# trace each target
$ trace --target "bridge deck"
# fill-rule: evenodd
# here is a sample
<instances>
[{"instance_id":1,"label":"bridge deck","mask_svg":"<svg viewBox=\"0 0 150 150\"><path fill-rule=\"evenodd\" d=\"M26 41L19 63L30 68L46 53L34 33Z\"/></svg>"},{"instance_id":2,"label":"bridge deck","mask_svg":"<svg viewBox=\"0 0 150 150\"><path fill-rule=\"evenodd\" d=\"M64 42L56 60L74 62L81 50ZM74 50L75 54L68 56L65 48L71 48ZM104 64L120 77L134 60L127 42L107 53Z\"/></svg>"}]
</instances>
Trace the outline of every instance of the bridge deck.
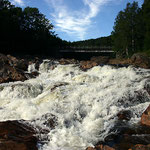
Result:
<instances>
[{"instance_id":1,"label":"bridge deck","mask_svg":"<svg viewBox=\"0 0 150 150\"><path fill-rule=\"evenodd\" d=\"M68 52L75 53L113 53L115 52L111 49L113 48L109 46L107 47L65 47L60 49L59 52L64 53L70 53Z\"/></svg>"},{"instance_id":2,"label":"bridge deck","mask_svg":"<svg viewBox=\"0 0 150 150\"><path fill-rule=\"evenodd\" d=\"M68 53L68 52L81 53L114 53L114 51L110 50L61 50L58 52Z\"/></svg>"}]
</instances>

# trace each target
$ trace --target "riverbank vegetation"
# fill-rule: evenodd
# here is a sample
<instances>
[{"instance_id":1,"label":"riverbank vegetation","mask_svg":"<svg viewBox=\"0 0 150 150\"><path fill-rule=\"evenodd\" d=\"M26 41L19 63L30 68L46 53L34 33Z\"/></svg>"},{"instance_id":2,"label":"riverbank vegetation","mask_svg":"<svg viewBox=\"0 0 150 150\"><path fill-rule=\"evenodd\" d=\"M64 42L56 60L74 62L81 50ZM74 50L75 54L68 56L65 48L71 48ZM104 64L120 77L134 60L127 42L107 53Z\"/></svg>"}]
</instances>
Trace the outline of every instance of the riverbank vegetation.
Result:
<instances>
[{"instance_id":1,"label":"riverbank vegetation","mask_svg":"<svg viewBox=\"0 0 150 150\"><path fill-rule=\"evenodd\" d=\"M112 45L112 37L110 36L106 36L108 37L102 37L95 39L91 39L82 41L78 41L70 43L71 46L80 47L111 47Z\"/></svg>"},{"instance_id":2,"label":"riverbank vegetation","mask_svg":"<svg viewBox=\"0 0 150 150\"><path fill-rule=\"evenodd\" d=\"M116 18L114 26L114 30L112 32L113 49L117 52L119 56L124 57L128 57L138 52L148 54L146 55L150 55L150 1L148 0L144 0L144 3L140 9L137 2L129 3L128 3L126 7L122 12L121 10Z\"/></svg>"},{"instance_id":3,"label":"riverbank vegetation","mask_svg":"<svg viewBox=\"0 0 150 150\"><path fill-rule=\"evenodd\" d=\"M55 51L57 50L59 46L63 45L63 41L53 32L53 26L51 22L36 8L27 7L23 9L19 7L16 7L13 5L7 0L1 0L0 3L0 47L1 53L22 54L41 54L45 55L46 54L51 55L55 55Z\"/></svg>"}]
</instances>

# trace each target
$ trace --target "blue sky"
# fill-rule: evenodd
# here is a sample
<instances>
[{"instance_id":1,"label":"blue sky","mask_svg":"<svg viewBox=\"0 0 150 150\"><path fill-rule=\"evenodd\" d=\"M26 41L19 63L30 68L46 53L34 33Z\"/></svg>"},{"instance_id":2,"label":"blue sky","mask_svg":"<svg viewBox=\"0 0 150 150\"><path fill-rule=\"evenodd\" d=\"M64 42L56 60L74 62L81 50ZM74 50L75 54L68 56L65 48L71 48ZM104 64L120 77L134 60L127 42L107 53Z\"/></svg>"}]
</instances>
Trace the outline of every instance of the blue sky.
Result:
<instances>
[{"instance_id":1,"label":"blue sky","mask_svg":"<svg viewBox=\"0 0 150 150\"><path fill-rule=\"evenodd\" d=\"M114 22L117 15L119 11L124 9L126 6L127 2L133 2L133 0L10 0L12 3L23 8L27 6L39 8L40 12L46 15L46 18L48 18L54 26L54 30L57 35L64 40L71 41L75 41L101 37L110 35L113 28ZM144 0L136 0L139 4L140 7Z\"/></svg>"}]
</instances>

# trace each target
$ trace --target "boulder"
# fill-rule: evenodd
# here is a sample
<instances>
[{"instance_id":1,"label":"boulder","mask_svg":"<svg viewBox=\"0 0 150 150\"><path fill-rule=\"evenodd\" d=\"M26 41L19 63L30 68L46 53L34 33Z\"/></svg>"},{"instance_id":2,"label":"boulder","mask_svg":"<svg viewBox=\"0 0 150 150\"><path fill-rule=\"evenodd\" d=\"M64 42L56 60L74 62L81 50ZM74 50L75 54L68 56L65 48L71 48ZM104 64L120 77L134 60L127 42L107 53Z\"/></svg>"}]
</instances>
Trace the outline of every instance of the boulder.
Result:
<instances>
[{"instance_id":1,"label":"boulder","mask_svg":"<svg viewBox=\"0 0 150 150\"><path fill-rule=\"evenodd\" d=\"M33 61L29 61L28 65L36 64L35 65L35 69L38 70L39 70L39 68L40 64L44 61L42 60L31 60Z\"/></svg>"},{"instance_id":2,"label":"boulder","mask_svg":"<svg viewBox=\"0 0 150 150\"><path fill-rule=\"evenodd\" d=\"M115 150L115 149L106 145L101 145L103 144L93 147L95 148L91 147L89 147L85 150Z\"/></svg>"},{"instance_id":3,"label":"boulder","mask_svg":"<svg viewBox=\"0 0 150 150\"><path fill-rule=\"evenodd\" d=\"M81 61L80 64L80 66L82 70L86 70L98 65L99 64L93 61Z\"/></svg>"},{"instance_id":4,"label":"boulder","mask_svg":"<svg viewBox=\"0 0 150 150\"><path fill-rule=\"evenodd\" d=\"M150 126L150 104L148 107L144 112L141 117L141 124L143 125Z\"/></svg>"},{"instance_id":5,"label":"boulder","mask_svg":"<svg viewBox=\"0 0 150 150\"><path fill-rule=\"evenodd\" d=\"M129 121L131 118L131 112L128 110L123 110L125 111L121 111L117 114L118 120L124 120Z\"/></svg>"},{"instance_id":6,"label":"boulder","mask_svg":"<svg viewBox=\"0 0 150 150\"><path fill-rule=\"evenodd\" d=\"M73 59L65 59L63 58L59 60L59 63L62 65L73 64L77 64L79 62L77 60Z\"/></svg>"},{"instance_id":7,"label":"boulder","mask_svg":"<svg viewBox=\"0 0 150 150\"><path fill-rule=\"evenodd\" d=\"M3 67L4 64L8 64L9 62L7 56L4 55L0 53L0 69L2 65Z\"/></svg>"},{"instance_id":8,"label":"boulder","mask_svg":"<svg viewBox=\"0 0 150 150\"><path fill-rule=\"evenodd\" d=\"M96 64L107 64L109 60L109 57L105 56L99 56L95 57L93 57L92 56L91 61L98 63Z\"/></svg>"},{"instance_id":9,"label":"boulder","mask_svg":"<svg viewBox=\"0 0 150 150\"><path fill-rule=\"evenodd\" d=\"M26 71L27 71L28 67L28 61L23 59L17 59L16 57L9 55L7 55L7 56L10 66L12 66L19 69Z\"/></svg>"},{"instance_id":10,"label":"boulder","mask_svg":"<svg viewBox=\"0 0 150 150\"><path fill-rule=\"evenodd\" d=\"M27 79L24 73L24 70L26 70L27 64L25 65L26 64L22 61L20 61L14 57L9 55L7 56L6 56L2 54L0 54L0 83L4 83L14 81L23 81ZM21 64L22 62L22 66ZM19 65L20 63L20 67Z\"/></svg>"},{"instance_id":11,"label":"boulder","mask_svg":"<svg viewBox=\"0 0 150 150\"><path fill-rule=\"evenodd\" d=\"M0 70L0 83L10 82L15 81L25 81L27 79L23 71L19 70L18 70L15 68L11 66L7 65L3 65L2 69L1 67Z\"/></svg>"},{"instance_id":12,"label":"boulder","mask_svg":"<svg viewBox=\"0 0 150 150\"><path fill-rule=\"evenodd\" d=\"M138 53L134 54L133 55L131 58L132 59L130 59L132 64L140 67L143 68L147 69L150 68L150 58L142 54Z\"/></svg>"},{"instance_id":13,"label":"boulder","mask_svg":"<svg viewBox=\"0 0 150 150\"><path fill-rule=\"evenodd\" d=\"M56 83L56 84L52 86L51 91L52 92L58 87L69 85L69 83L65 82L60 82Z\"/></svg>"},{"instance_id":14,"label":"boulder","mask_svg":"<svg viewBox=\"0 0 150 150\"><path fill-rule=\"evenodd\" d=\"M118 66L119 68L119 65L123 67L129 66L130 63L131 65L130 59L122 59L124 58L120 59L116 58L117 59L110 59L108 63L110 65Z\"/></svg>"},{"instance_id":15,"label":"boulder","mask_svg":"<svg viewBox=\"0 0 150 150\"><path fill-rule=\"evenodd\" d=\"M29 78L34 78L40 74L36 71L36 72L27 73L24 71L27 71L28 67L29 61L24 59L17 59L16 57L9 55L5 56L7 55L0 54L0 84L3 83L18 81L24 81L28 79Z\"/></svg>"},{"instance_id":16,"label":"boulder","mask_svg":"<svg viewBox=\"0 0 150 150\"><path fill-rule=\"evenodd\" d=\"M28 145L24 143L15 141L8 140L10 141L4 141L0 143L0 150L33 150L37 150L37 147L36 149L33 147L32 149L32 145Z\"/></svg>"},{"instance_id":17,"label":"boulder","mask_svg":"<svg viewBox=\"0 0 150 150\"><path fill-rule=\"evenodd\" d=\"M96 144L98 145L103 144L103 145L107 145L117 150L127 150L133 147L134 147L134 145L140 144L145 145L150 144L150 127L146 126L143 126L140 124L129 125L128 122L124 121L118 121L116 119L116 122L114 126L110 131L108 135L104 138L104 141L100 141Z\"/></svg>"},{"instance_id":18,"label":"boulder","mask_svg":"<svg viewBox=\"0 0 150 150\"><path fill-rule=\"evenodd\" d=\"M148 80L145 85L144 88L149 95L150 95L150 80Z\"/></svg>"},{"instance_id":19,"label":"boulder","mask_svg":"<svg viewBox=\"0 0 150 150\"><path fill-rule=\"evenodd\" d=\"M138 145L136 145L129 149L127 150L150 150L150 144L148 145L136 144Z\"/></svg>"},{"instance_id":20,"label":"boulder","mask_svg":"<svg viewBox=\"0 0 150 150\"><path fill-rule=\"evenodd\" d=\"M49 128L50 129L54 129L57 125L58 118L54 115L50 113L49 113L42 115L41 118L39 118L33 121L37 121L40 120L43 124L45 126Z\"/></svg>"},{"instance_id":21,"label":"boulder","mask_svg":"<svg viewBox=\"0 0 150 150\"><path fill-rule=\"evenodd\" d=\"M33 135L35 135L35 132L33 128L27 125L26 125L20 121L7 121L5 122L0 122L0 150L38 150L37 146L37 138Z\"/></svg>"}]
</instances>

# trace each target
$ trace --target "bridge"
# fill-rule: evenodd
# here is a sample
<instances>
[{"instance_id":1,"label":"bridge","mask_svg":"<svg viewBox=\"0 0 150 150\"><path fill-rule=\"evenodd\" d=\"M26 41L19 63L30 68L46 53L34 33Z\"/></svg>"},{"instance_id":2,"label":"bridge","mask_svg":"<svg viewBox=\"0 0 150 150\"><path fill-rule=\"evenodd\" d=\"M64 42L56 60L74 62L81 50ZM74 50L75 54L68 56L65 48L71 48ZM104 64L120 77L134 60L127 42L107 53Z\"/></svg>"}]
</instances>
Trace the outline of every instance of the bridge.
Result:
<instances>
[{"instance_id":1,"label":"bridge","mask_svg":"<svg viewBox=\"0 0 150 150\"><path fill-rule=\"evenodd\" d=\"M113 52L112 47L64 47L60 49L59 52L62 53L114 53L114 50Z\"/></svg>"},{"instance_id":2,"label":"bridge","mask_svg":"<svg viewBox=\"0 0 150 150\"><path fill-rule=\"evenodd\" d=\"M109 47L75 47L69 46L71 47L63 47L59 49L59 52L63 57L68 58L86 59L88 59L94 56L104 56L115 57L116 53L112 50L112 47L107 46Z\"/></svg>"}]
</instances>

